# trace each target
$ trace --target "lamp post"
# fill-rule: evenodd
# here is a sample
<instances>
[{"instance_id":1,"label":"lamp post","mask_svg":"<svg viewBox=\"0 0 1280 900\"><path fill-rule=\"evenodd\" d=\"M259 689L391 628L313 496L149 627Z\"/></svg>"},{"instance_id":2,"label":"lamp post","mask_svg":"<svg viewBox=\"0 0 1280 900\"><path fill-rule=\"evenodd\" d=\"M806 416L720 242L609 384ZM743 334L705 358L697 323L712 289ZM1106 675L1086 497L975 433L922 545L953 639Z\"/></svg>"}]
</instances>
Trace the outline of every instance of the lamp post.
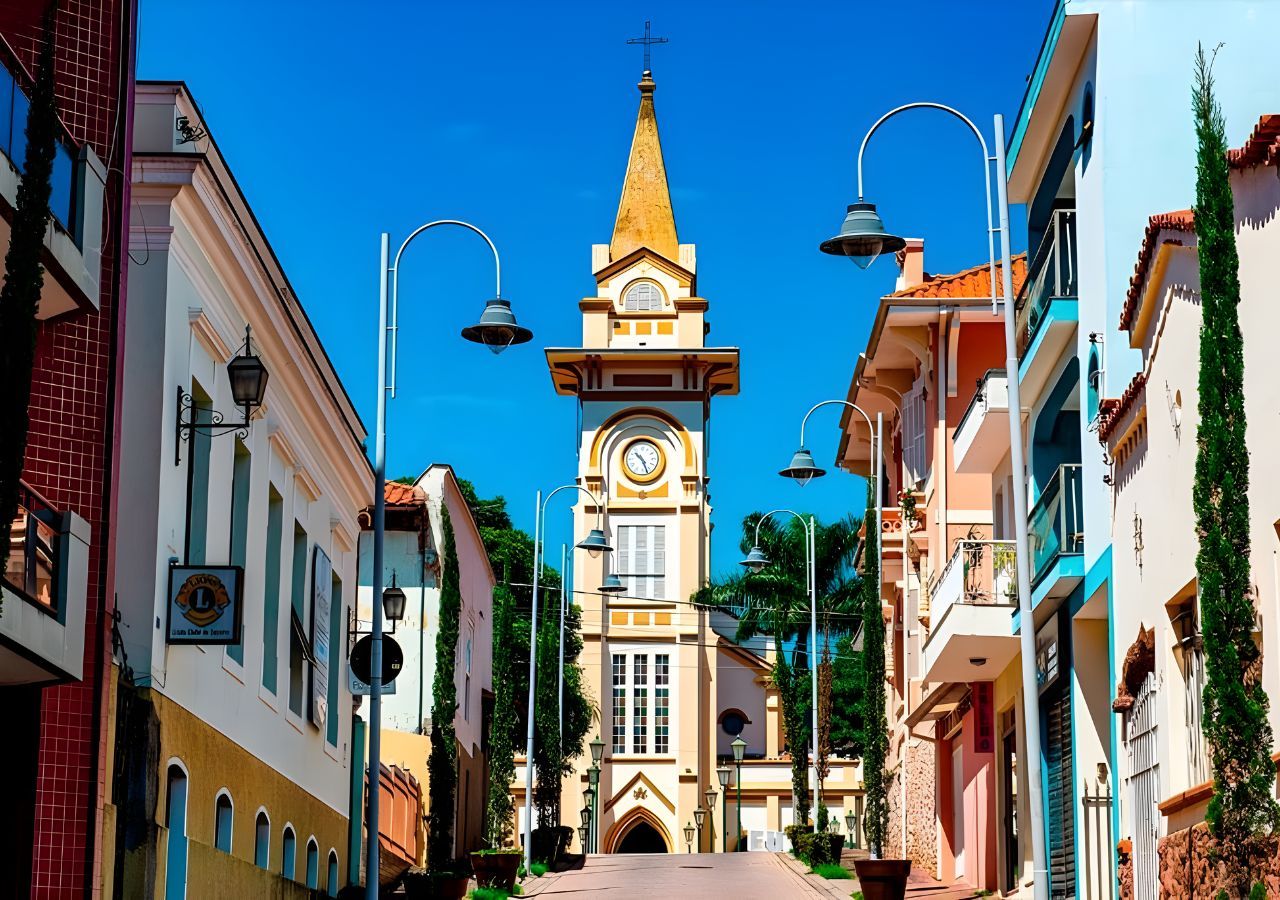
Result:
<instances>
[{"instance_id":1,"label":"lamp post","mask_svg":"<svg viewBox=\"0 0 1280 900\"><path fill-rule=\"evenodd\" d=\"M686 850L687 854L691 854L691 847L694 836L695 829L693 825L687 823L683 830L686 843Z\"/></svg>"},{"instance_id":2,"label":"lamp post","mask_svg":"<svg viewBox=\"0 0 1280 900\"><path fill-rule=\"evenodd\" d=\"M535 507L535 522L530 641L529 675L527 716L525 792L526 812L524 834L524 863L526 872L531 870L532 809L533 785L536 677L539 589L542 555L541 545L545 530L545 511L552 498L563 490L577 491L587 496L596 504L597 518L596 527L584 538L575 545L576 549L586 550L594 556L611 550L601 526L602 505L599 499L587 488L574 484L566 484L555 488L544 499L541 490L536 492ZM562 739L558 731L556 741L562 744Z\"/></svg>"},{"instance_id":3,"label":"lamp post","mask_svg":"<svg viewBox=\"0 0 1280 900\"><path fill-rule=\"evenodd\" d=\"M774 509L762 515L756 525L753 546L747 557L739 563L757 574L770 563L759 544L760 526L764 521L777 514L786 513L799 520L805 532L806 579L810 602L811 633L810 638L810 664L812 691L812 731L813 751L810 756L815 808L814 813L814 831L817 831L816 805L820 803L821 787L818 774L817 746L818 730L817 625L816 544L816 523L812 515L807 519L794 511L787 509Z\"/></svg>"},{"instance_id":4,"label":"lamp post","mask_svg":"<svg viewBox=\"0 0 1280 900\"><path fill-rule=\"evenodd\" d=\"M1029 759L1038 761L1042 754L1036 672L1026 494L1026 471L1021 429L1021 406L1011 259L1008 190L1003 116L995 113L993 120L995 154L990 153L983 132L967 117L952 107L932 102L915 102L892 109L873 124L861 142L857 159L858 203L851 206L839 234L819 246L824 253L848 256L864 268L882 252L892 252L906 245L902 238L888 234L873 205L864 202L862 161L869 139L885 121L902 112L917 109L935 109L949 114L967 124L981 146L986 195L987 232L992 309L997 312L994 234L992 219L991 165L995 165L1001 258L1001 295L1004 307L1004 332L1008 380L1009 428L1016 551L1016 567L1021 624L1020 631L1025 743ZM1039 765L1027 766L1035 900L1045 900L1049 896L1042 777Z\"/></svg>"},{"instance_id":5,"label":"lamp post","mask_svg":"<svg viewBox=\"0 0 1280 900\"><path fill-rule=\"evenodd\" d=\"M697 845L701 854L702 846L703 827L707 814L707 810L700 805L695 808L693 815L697 831Z\"/></svg>"},{"instance_id":6,"label":"lamp post","mask_svg":"<svg viewBox=\"0 0 1280 900\"><path fill-rule=\"evenodd\" d=\"M731 744L736 770L735 780L737 796L737 820L735 840L735 847L737 851L741 851L741 811L742 807L741 786L741 766L745 753L746 743L739 735Z\"/></svg>"},{"instance_id":7,"label":"lamp post","mask_svg":"<svg viewBox=\"0 0 1280 900\"><path fill-rule=\"evenodd\" d=\"M507 300L502 299L500 257L491 239L476 226L457 220L437 220L418 227L401 244L392 261L389 251L389 234L382 233L380 243L380 265L378 359L379 381L375 430L372 595L378 597L382 595L385 527L385 477L388 393L394 399L398 332L398 276L401 257L410 243L418 236L435 227L449 225L465 228L483 239L493 253L495 266L495 297L488 301L478 323L462 330L463 339L483 344L496 354L513 345L529 341L533 333L518 325ZM369 771L375 774L379 771L382 679L382 606L374 602L372 613L369 749ZM366 898L377 900L379 863L379 791L370 791L366 810L368 835L366 858Z\"/></svg>"},{"instance_id":8,"label":"lamp post","mask_svg":"<svg viewBox=\"0 0 1280 900\"><path fill-rule=\"evenodd\" d=\"M588 771L590 785L593 791L593 815L590 828L592 852L598 852L599 828L598 815L599 805L598 801L601 770L601 762L605 745L598 734L589 744L592 760L592 764Z\"/></svg>"},{"instance_id":9,"label":"lamp post","mask_svg":"<svg viewBox=\"0 0 1280 900\"><path fill-rule=\"evenodd\" d=\"M713 787L709 785L703 794L708 812L712 817L712 821L708 835L708 852L714 852L714 810L716 805L717 793Z\"/></svg>"},{"instance_id":10,"label":"lamp post","mask_svg":"<svg viewBox=\"0 0 1280 900\"><path fill-rule=\"evenodd\" d=\"M721 787L721 793L726 795L725 803L722 806L722 852L727 852L727 809L728 805L727 788L731 771L727 765L723 765L717 768L716 772L719 783Z\"/></svg>"},{"instance_id":11,"label":"lamp post","mask_svg":"<svg viewBox=\"0 0 1280 900\"><path fill-rule=\"evenodd\" d=\"M792 479L801 487L807 485L812 478L825 476L826 471L816 465L810 452L805 446L805 429L808 419L817 409L830 405L840 405L857 412L867 424L869 435L873 436L873 455L875 462L875 500L877 536L881 528L881 514L882 432L883 416L878 412L874 429L869 415L861 407L848 401L832 399L821 401L810 408L802 419L800 431L800 444L791 461L779 474ZM812 722L814 798L815 806L821 803L821 788L817 767L817 748L819 737L817 658L816 637L817 630L816 607L816 567L811 567L811 631L813 635L812 648ZM880 571L881 541L877 538L877 571ZM814 832L817 833L817 811L815 807L814 815ZM810 545L814 542L813 533L815 529L811 528Z\"/></svg>"}]
</instances>

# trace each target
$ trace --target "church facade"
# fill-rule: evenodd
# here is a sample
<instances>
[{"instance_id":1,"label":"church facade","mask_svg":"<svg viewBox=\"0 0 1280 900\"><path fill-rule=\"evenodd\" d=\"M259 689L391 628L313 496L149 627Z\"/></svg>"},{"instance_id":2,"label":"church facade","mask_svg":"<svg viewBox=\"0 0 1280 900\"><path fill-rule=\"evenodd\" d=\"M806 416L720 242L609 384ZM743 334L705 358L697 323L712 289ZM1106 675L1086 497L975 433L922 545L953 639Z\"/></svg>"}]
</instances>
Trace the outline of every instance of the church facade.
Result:
<instances>
[{"instance_id":1,"label":"church facade","mask_svg":"<svg viewBox=\"0 0 1280 900\"><path fill-rule=\"evenodd\" d=\"M639 84L640 106L611 243L591 248L596 295L582 299L582 346L546 350L555 391L578 399L580 416L578 483L603 500L603 511L582 493L575 509L575 534L586 534L601 513L613 552L580 560L573 573L575 596L583 608L583 667L600 714L599 733L605 745L600 781L596 852L718 852L734 844L740 810L743 832L778 831L791 822L790 764L784 752L777 695L769 685L771 646L741 647L731 640L737 624L730 615L693 606L689 597L711 577L708 427L714 398L739 392L739 351L736 347L708 346L707 301L698 295L696 247L678 240L654 108L655 83L647 70ZM563 824L576 828L581 822L577 799L588 785L588 753L563 784ZM829 780L827 803L835 815L858 789L853 765L836 762ZM736 772L723 792L715 769L732 762L731 743L739 734L747 742L739 808ZM709 788L716 799L690 849L683 830L707 804ZM606 595L597 590L613 574L624 590Z\"/></svg>"}]
</instances>

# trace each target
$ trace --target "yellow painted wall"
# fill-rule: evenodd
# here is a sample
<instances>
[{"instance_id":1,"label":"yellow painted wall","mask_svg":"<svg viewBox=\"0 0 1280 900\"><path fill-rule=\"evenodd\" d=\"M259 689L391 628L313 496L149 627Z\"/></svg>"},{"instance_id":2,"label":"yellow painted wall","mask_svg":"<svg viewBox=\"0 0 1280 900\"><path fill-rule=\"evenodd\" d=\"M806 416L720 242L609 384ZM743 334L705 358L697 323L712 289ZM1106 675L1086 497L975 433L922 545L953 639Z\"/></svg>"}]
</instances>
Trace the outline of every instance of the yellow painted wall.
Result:
<instances>
[{"instance_id":1,"label":"yellow painted wall","mask_svg":"<svg viewBox=\"0 0 1280 900\"><path fill-rule=\"evenodd\" d=\"M283 886L264 891L263 885L280 884L284 826L292 823L296 837L296 879L304 879L308 838L315 836L319 850L319 885L325 885L329 849L337 851L340 884L346 884L347 815L328 806L163 695L144 690L143 694L155 704L161 730L156 813L158 829L156 897L163 896L167 773L171 760L180 760L188 775L187 830L189 845L189 885L200 886L200 897L292 897ZM222 788L229 790L234 810L231 860L214 848L215 799ZM253 865L257 811L264 806L271 822L269 875ZM202 892L216 880L218 894Z\"/></svg>"}]
</instances>

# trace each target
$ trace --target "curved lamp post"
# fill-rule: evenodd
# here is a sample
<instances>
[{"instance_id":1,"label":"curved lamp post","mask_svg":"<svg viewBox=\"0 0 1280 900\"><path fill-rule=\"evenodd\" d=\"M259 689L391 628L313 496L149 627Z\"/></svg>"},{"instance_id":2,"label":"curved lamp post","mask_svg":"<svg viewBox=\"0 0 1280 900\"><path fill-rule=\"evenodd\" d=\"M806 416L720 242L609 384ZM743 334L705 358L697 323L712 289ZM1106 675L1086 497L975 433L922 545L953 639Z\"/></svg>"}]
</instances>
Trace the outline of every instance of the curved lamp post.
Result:
<instances>
[{"instance_id":1,"label":"curved lamp post","mask_svg":"<svg viewBox=\"0 0 1280 900\"><path fill-rule=\"evenodd\" d=\"M809 417L820 408L831 405L840 405L856 411L864 419L873 438L872 455L876 464L875 490L874 495L876 515L877 550L878 572L881 555L881 503L880 499L882 464L881 440L882 414L877 413L876 424L873 430L870 417L862 408L848 401L832 399L821 401L809 409L802 419L800 431L800 445L788 466L778 473L783 476L791 478L801 487L807 485L813 478L825 476L826 471L816 465L810 452L805 445L805 430ZM813 597L811 616L811 631L815 634L813 692L813 727L815 804L819 801L820 786L817 782L818 701L817 694L816 655L816 568L812 573L811 590ZM817 832L817 809L814 813L814 831Z\"/></svg>"},{"instance_id":2,"label":"curved lamp post","mask_svg":"<svg viewBox=\"0 0 1280 900\"><path fill-rule=\"evenodd\" d=\"M1036 761L1042 754L1036 672L1027 514L1026 473L1020 418L1021 409L1014 308L1004 121L1000 113L993 116L995 154L990 153L985 137L973 121L952 107L932 102L914 102L891 110L874 123L863 139L858 153L857 170L859 203L854 207L875 207L864 203L862 161L868 141L882 124L899 113L916 109L931 109L948 113L966 124L980 143L986 195L987 231L992 308L997 314L1000 301L1004 303L1004 331L1008 380L1009 428L1016 551L1016 568L1021 622L1020 635L1025 744L1029 758ZM819 245L824 253L849 256L865 268L880 252L905 246L901 238L888 234L877 215L874 223L864 215L855 219L852 206L839 234ZM1034 896L1039 900L1048 898L1048 874L1044 818L1042 774L1038 765L1027 767L1034 878ZM997 299L996 286L994 236L998 229L1000 236L1002 301ZM991 165L996 169L996 203L1000 228L992 227ZM874 246L878 234L880 246Z\"/></svg>"},{"instance_id":3,"label":"curved lamp post","mask_svg":"<svg viewBox=\"0 0 1280 900\"><path fill-rule=\"evenodd\" d=\"M790 509L774 509L762 515L756 525L753 546L747 557L739 563L754 573L762 571L770 562L759 545L759 535L761 524L772 516L785 513L799 520L805 532L806 583L810 601L811 631L810 640L810 661L812 696L812 751L810 756L814 798L814 831L817 831L817 806L820 802L821 787L817 769L817 747L819 718L818 707L817 648L817 614L816 557L816 522L812 516L807 518Z\"/></svg>"},{"instance_id":4,"label":"curved lamp post","mask_svg":"<svg viewBox=\"0 0 1280 900\"><path fill-rule=\"evenodd\" d=\"M525 871L531 871L531 844L533 809L534 727L534 715L536 688L536 664L540 575L543 556L541 546L545 530L545 511L552 498L561 491L572 490L584 494L596 504L597 512L596 528L574 546L597 556L612 549L605 538L602 527L602 502L589 489L576 484L566 484L555 488L544 498L540 489L536 494L532 596L526 748L524 853ZM560 625L563 630L563 614Z\"/></svg>"},{"instance_id":5,"label":"curved lamp post","mask_svg":"<svg viewBox=\"0 0 1280 900\"><path fill-rule=\"evenodd\" d=\"M389 234L381 233L380 260L378 369L379 375L375 436L372 597L382 596L385 525L385 480L387 399L395 397L396 364L398 332L398 274L402 255L413 240L430 229L446 225L462 227L482 238L493 253L495 268L495 297L487 302L479 321L461 332L465 339L485 345L497 354L509 346L529 341L533 333L517 324L508 301L501 298L501 269L499 256L493 241L477 227L461 220L437 220L418 227L403 241L391 262ZM381 678L383 614L382 604L374 602L372 612L369 753L369 769L375 781L380 767ZM368 835L366 858L366 898L376 900L378 894L379 848L379 791L371 789L366 807ZM388 369L388 349L390 353L390 373Z\"/></svg>"}]
</instances>

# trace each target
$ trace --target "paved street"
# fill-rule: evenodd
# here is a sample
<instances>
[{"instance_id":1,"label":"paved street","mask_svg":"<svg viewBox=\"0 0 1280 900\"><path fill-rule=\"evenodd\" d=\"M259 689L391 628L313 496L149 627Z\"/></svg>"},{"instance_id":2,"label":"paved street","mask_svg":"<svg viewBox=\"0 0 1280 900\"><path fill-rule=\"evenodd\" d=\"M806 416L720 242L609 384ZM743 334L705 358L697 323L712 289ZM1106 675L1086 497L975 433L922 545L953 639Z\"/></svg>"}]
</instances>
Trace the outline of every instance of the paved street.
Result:
<instances>
[{"instance_id":1,"label":"paved street","mask_svg":"<svg viewBox=\"0 0 1280 900\"><path fill-rule=\"evenodd\" d=\"M849 897L856 881L827 882L801 874L802 869L775 853L742 853L738 854L623 854L590 856L583 868L549 875L525 883L527 896L559 897L564 895L587 896L625 890L630 895L674 898L720 896L730 896L738 900L782 900L786 898L817 898Z\"/></svg>"}]
</instances>

